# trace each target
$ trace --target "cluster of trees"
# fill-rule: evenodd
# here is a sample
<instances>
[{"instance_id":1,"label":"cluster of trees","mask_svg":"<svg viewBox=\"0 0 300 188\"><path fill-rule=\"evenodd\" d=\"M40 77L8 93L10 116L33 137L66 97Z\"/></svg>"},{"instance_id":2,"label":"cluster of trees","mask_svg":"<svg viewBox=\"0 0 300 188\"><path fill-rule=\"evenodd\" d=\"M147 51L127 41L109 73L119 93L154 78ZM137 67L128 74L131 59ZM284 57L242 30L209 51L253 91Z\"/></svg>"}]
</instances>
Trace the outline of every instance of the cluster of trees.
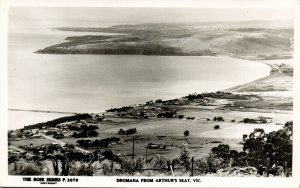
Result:
<instances>
[{"instance_id":1,"label":"cluster of trees","mask_svg":"<svg viewBox=\"0 0 300 188\"><path fill-rule=\"evenodd\" d=\"M213 92L197 94L198 93L188 94L190 95L183 97L189 100L200 99L202 99L206 97L209 98L227 99L234 99L245 100L249 99L250 96L249 95L245 95L235 94L229 92L225 92L217 91L218 92Z\"/></svg>"},{"instance_id":2,"label":"cluster of trees","mask_svg":"<svg viewBox=\"0 0 300 188\"><path fill-rule=\"evenodd\" d=\"M51 130L48 131L44 134L49 135L55 135L53 134L57 133L57 131Z\"/></svg>"},{"instance_id":3,"label":"cluster of trees","mask_svg":"<svg viewBox=\"0 0 300 188\"><path fill-rule=\"evenodd\" d=\"M182 119L184 118L184 115L176 115L175 118Z\"/></svg>"},{"instance_id":4,"label":"cluster of trees","mask_svg":"<svg viewBox=\"0 0 300 188\"><path fill-rule=\"evenodd\" d=\"M120 140L120 138L114 137L109 137L111 138L107 138L99 140L98 139L94 140L77 140L77 142L80 147L89 148L107 148L111 143L115 142L119 142Z\"/></svg>"},{"instance_id":5,"label":"cluster of trees","mask_svg":"<svg viewBox=\"0 0 300 188\"><path fill-rule=\"evenodd\" d=\"M176 113L175 109L174 111L168 111L160 113L156 116L159 118L173 118Z\"/></svg>"},{"instance_id":6,"label":"cluster of trees","mask_svg":"<svg viewBox=\"0 0 300 188\"><path fill-rule=\"evenodd\" d=\"M79 127L81 128L74 128L77 126L74 126L72 130L82 130L82 131L78 133L79 132L74 132L72 136L73 137L78 138L95 137L96 137L100 134L95 130L99 128L98 127L97 125L89 125L89 126L84 124Z\"/></svg>"},{"instance_id":7,"label":"cluster of trees","mask_svg":"<svg viewBox=\"0 0 300 188\"><path fill-rule=\"evenodd\" d=\"M137 132L137 129L135 128L131 128L127 130L120 129L118 132L119 135L128 135L133 134Z\"/></svg>"},{"instance_id":8,"label":"cluster of trees","mask_svg":"<svg viewBox=\"0 0 300 188\"><path fill-rule=\"evenodd\" d=\"M163 101L161 102L165 105L172 105L177 104L181 101L178 99L172 99Z\"/></svg>"},{"instance_id":9,"label":"cluster of trees","mask_svg":"<svg viewBox=\"0 0 300 188\"><path fill-rule=\"evenodd\" d=\"M96 125L88 125L84 124L79 126L74 125L70 125L67 127L71 130L94 130L98 129L98 126Z\"/></svg>"},{"instance_id":10,"label":"cluster of trees","mask_svg":"<svg viewBox=\"0 0 300 188\"><path fill-rule=\"evenodd\" d=\"M230 150L230 147L227 145L221 144L217 147L212 148L212 153L216 158L220 158L222 161L222 165L229 164L231 158L232 160L232 166L240 166L244 167L248 166L255 167L260 175L268 173L275 175L279 175L283 169L288 175L292 173L292 151L293 145L292 140L293 130L293 121L286 123L282 129L275 131L266 134L263 129L255 129L249 136L243 135L244 144L243 145L243 152L238 152L235 150Z\"/></svg>"},{"instance_id":11,"label":"cluster of trees","mask_svg":"<svg viewBox=\"0 0 300 188\"><path fill-rule=\"evenodd\" d=\"M109 112L124 112L128 110L133 109L133 107L131 106L123 106L125 107L117 108L112 108L105 111Z\"/></svg>"},{"instance_id":12,"label":"cluster of trees","mask_svg":"<svg viewBox=\"0 0 300 188\"><path fill-rule=\"evenodd\" d=\"M218 118L217 116L213 118L213 121L219 121L224 122L224 121L223 117L219 116Z\"/></svg>"},{"instance_id":13,"label":"cluster of trees","mask_svg":"<svg viewBox=\"0 0 300 188\"><path fill-rule=\"evenodd\" d=\"M79 138L95 137L96 137L100 134L96 131L94 130L84 130L78 133L76 132L73 133L72 137Z\"/></svg>"},{"instance_id":14,"label":"cluster of trees","mask_svg":"<svg viewBox=\"0 0 300 188\"><path fill-rule=\"evenodd\" d=\"M245 100L249 99L250 96L249 95L245 95L235 94L228 92L216 91L218 92L202 93L203 97L215 98L222 99L234 99Z\"/></svg>"},{"instance_id":15,"label":"cluster of trees","mask_svg":"<svg viewBox=\"0 0 300 188\"><path fill-rule=\"evenodd\" d=\"M190 95L183 97L189 100L202 99L205 97L201 94L193 93L195 94L188 94Z\"/></svg>"},{"instance_id":16,"label":"cluster of trees","mask_svg":"<svg viewBox=\"0 0 300 188\"><path fill-rule=\"evenodd\" d=\"M77 115L63 117L59 118L49 121L42 123L33 124L33 125L24 126L24 130L33 129L42 129L42 127L50 128L51 127L56 127L58 124L67 122L72 121L78 121L80 120L92 118L93 117L89 114L75 114Z\"/></svg>"},{"instance_id":17,"label":"cluster of trees","mask_svg":"<svg viewBox=\"0 0 300 188\"><path fill-rule=\"evenodd\" d=\"M64 138L64 134L60 132L58 133L59 132L54 132L53 137L53 138L60 139Z\"/></svg>"},{"instance_id":18,"label":"cluster of trees","mask_svg":"<svg viewBox=\"0 0 300 188\"><path fill-rule=\"evenodd\" d=\"M267 123L267 120L263 118L257 119L246 118L241 121L241 122L253 124L263 124Z\"/></svg>"}]
</instances>

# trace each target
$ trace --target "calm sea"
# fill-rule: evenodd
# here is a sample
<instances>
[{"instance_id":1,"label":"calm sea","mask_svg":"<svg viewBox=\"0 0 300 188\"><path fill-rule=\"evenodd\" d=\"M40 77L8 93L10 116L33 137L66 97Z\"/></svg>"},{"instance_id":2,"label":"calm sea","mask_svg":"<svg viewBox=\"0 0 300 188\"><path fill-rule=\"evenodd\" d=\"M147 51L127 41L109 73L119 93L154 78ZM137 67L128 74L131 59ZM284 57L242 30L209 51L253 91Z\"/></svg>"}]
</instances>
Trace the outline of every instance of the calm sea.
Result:
<instances>
[{"instance_id":1,"label":"calm sea","mask_svg":"<svg viewBox=\"0 0 300 188\"><path fill-rule=\"evenodd\" d=\"M62 55L34 54L35 50L54 44L62 42L65 37L86 34L78 32L61 32L48 30L48 32L36 32L10 33L8 44L8 108L43 110L48 110L66 112L101 112L108 108L143 103L149 100L162 99L170 99L183 96L195 92L216 91L255 80L261 77L268 75L270 70L268 66L259 63L225 57L204 57L160 56L110 55ZM27 112L19 112L9 111L9 129L21 128L25 125L48 120L65 115L59 114L50 114Z\"/></svg>"}]
</instances>

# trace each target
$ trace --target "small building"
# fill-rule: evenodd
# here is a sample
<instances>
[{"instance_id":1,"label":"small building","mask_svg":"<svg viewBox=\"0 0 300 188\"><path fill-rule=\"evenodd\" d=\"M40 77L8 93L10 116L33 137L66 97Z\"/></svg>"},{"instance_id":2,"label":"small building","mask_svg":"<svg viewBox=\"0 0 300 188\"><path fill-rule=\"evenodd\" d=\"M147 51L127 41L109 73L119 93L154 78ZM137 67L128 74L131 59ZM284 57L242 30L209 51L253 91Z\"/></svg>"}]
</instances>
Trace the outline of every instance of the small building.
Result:
<instances>
[{"instance_id":1,"label":"small building","mask_svg":"<svg viewBox=\"0 0 300 188\"><path fill-rule=\"evenodd\" d=\"M159 145L151 143L149 143L146 148L151 149L159 149Z\"/></svg>"},{"instance_id":2,"label":"small building","mask_svg":"<svg viewBox=\"0 0 300 188\"><path fill-rule=\"evenodd\" d=\"M38 134L34 134L36 135L32 135L31 138L38 139L38 138L42 138L42 136Z\"/></svg>"}]
</instances>

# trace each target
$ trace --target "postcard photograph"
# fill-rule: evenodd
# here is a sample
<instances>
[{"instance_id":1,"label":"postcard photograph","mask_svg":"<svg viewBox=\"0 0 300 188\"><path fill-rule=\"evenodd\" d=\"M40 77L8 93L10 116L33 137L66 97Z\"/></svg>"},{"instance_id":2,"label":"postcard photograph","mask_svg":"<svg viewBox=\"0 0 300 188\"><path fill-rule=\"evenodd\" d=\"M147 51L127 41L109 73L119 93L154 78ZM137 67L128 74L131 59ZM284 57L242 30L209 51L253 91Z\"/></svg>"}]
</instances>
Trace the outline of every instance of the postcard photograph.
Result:
<instances>
[{"instance_id":1,"label":"postcard photograph","mask_svg":"<svg viewBox=\"0 0 300 188\"><path fill-rule=\"evenodd\" d=\"M120 181L134 181L134 177L232 177L293 178L293 130L294 10L289 8L220 8L116 7L81 7L63 6L59 7L13 6L8 9L7 55L7 111L8 117L7 144L7 172L9 176L39 176L64 177L68 176L123 177Z\"/></svg>"}]
</instances>

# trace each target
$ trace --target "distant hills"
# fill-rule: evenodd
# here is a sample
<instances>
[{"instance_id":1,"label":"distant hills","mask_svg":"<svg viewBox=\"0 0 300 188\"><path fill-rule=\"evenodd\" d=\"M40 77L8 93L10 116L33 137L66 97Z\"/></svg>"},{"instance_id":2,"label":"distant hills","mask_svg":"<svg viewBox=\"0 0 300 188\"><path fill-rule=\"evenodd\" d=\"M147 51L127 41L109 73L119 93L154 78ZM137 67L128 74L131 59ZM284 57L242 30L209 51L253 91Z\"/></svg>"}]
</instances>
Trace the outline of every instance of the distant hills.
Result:
<instances>
[{"instance_id":1,"label":"distant hills","mask_svg":"<svg viewBox=\"0 0 300 188\"><path fill-rule=\"evenodd\" d=\"M244 22L198 23L184 23L180 24L164 23L157 23L130 25L120 25L104 28L56 28L54 30L84 32L100 32L96 35L74 36L67 37L62 43L44 48L36 51L36 53L59 54L93 54L122 55L126 54L131 55L169 55L202 56L225 55L238 57L248 59L261 59L288 58L292 56L293 48L293 39L294 37L292 24L289 21L284 24L278 24L278 22L272 21L265 22L261 21L248 21Z\"/></svg>"}]
</instances>

